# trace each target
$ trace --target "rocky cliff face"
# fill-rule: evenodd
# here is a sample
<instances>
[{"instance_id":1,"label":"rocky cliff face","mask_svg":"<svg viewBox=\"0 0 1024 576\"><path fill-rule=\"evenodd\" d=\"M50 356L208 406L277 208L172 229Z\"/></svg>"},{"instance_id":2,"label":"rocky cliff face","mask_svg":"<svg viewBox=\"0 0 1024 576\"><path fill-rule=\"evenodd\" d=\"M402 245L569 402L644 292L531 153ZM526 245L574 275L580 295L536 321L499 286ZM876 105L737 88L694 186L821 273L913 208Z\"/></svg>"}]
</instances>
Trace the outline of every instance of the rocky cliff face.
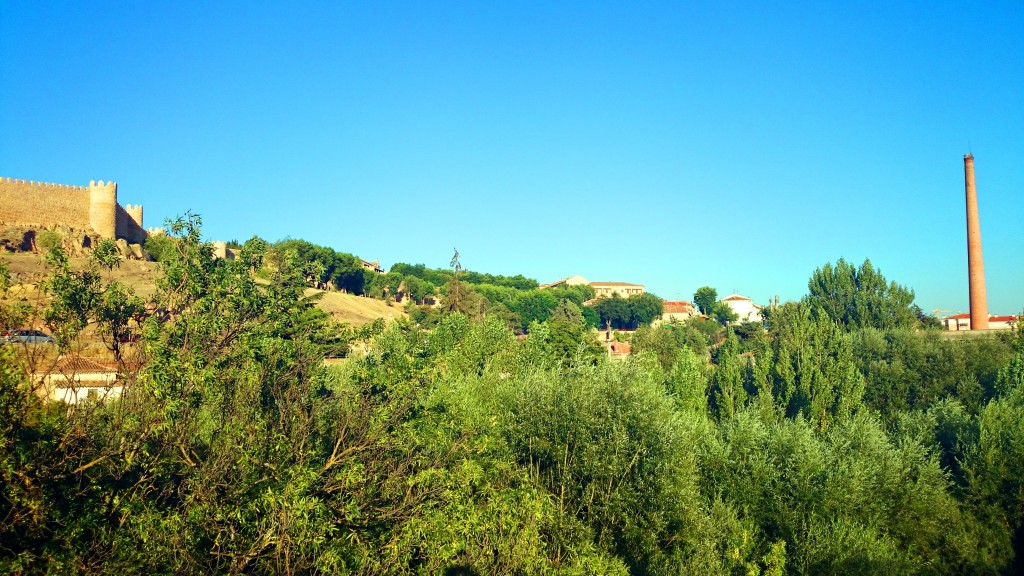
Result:
<instances>
[{"instance_id":1,"label":"rocky cliff face","mask_svg":"<svg viewBox=\"0 0 1024 576\"><path fill-rule=\"evenodd\" d=\"M33 252L42 253L51 245L59 244L71 256L87 256L100 239L93 231L61 225L46 227L32 227L20 225L0 225L0 253ZM117 239L116 244L121 256L129 260L147 260L151 259L140 244L128 244L124 239Z\"/></svg>"}]
</instances>

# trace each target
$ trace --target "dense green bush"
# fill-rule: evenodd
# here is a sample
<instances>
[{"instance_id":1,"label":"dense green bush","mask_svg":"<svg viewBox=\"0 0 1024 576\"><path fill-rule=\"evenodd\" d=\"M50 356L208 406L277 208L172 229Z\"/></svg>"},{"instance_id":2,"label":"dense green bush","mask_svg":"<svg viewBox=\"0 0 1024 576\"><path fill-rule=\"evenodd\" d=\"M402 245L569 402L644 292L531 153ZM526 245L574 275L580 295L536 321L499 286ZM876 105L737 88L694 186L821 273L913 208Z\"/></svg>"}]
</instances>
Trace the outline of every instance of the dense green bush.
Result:
<instances>
[{"instance_id":1,"label":"dense green bush","mask_svg":"<svg viewBox=\"0 0 1024 576\"><path fill-rule=\"evenodd\" d=\"M637 331L634 355L622 363L595 352L583 313L571 298L560 298L545 319L534 319L519 337L505 318L474 306L473 314L432 312L430 329L402 320L355 330L332 324L304 295L309 270L298 256L280 258L264 282L253 279L268 251L265 242L247 241L236 260L215 260L191 218L172 225L157 292L141 311L129 291L105 284L94 270L72 271L55 252L48 299L38 316L60 328L65 348L88 326L114 333L128 308L141 317L140 366L121 366L128 388L121 400L68 406L40 401L17 348L0 346L0 573L672 574L991 574L1018 570L1024 498L1024 338L945 341L901 331L848 331L800 304L773 313L766 333L742 341L730 332L705 355L687 342L696 332L675 326ZM357 337L367 353L327 370L321 359ZM940 360L956 365L957 374L932 383L928 364ZM974 379L981 393L959 385Z\"/></svg>"}]
</instances>

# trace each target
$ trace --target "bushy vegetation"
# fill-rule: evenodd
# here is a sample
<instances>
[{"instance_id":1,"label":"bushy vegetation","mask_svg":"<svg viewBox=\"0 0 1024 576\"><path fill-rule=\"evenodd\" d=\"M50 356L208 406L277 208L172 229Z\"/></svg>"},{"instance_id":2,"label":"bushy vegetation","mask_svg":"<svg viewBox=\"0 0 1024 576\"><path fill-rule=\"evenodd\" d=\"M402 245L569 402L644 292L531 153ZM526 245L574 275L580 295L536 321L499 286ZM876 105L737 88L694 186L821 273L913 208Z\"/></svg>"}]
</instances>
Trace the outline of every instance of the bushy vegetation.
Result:
<instances>
[{"instance_id":1,"label":"bushy vegetation","mask_svg":"<svg viewBox=\"0 0 1024 576\"><path fill-rule=\"evenodd\" d=\"M280 252L266 280L255 281L271 249L256 238L241 246L238 260L215 260L192 219L172 225L158 293L143 307L129 290L104 282L95 270L71 271L55 249L46 307L38 311L67 347L86 324L115 332L124 320L141 324L140 361L120 369L128 386L121 400L66 406L39 402L31 372L14 346L0 347L0 571L7 573L670 574L990 574L1020 570L1024 495L1024 335L943 340L895 327L848 328L804 302L771 311L764 330L720 331L716 322L701 319L636 330L633 356L624 362L610 362L598 348L575 296L556 299L551 312L532 314L523 339L485 293L519 315L545 309L531 287L500 301L501 284L445 284L458 294L427 328L405 320L355 331L331 323L304 295L309 271L295 250ZM328 370L321 358L359 339L367 353ZM926 371L937 355L956 372L939 378Z\"/></svg>"}]
</instances>

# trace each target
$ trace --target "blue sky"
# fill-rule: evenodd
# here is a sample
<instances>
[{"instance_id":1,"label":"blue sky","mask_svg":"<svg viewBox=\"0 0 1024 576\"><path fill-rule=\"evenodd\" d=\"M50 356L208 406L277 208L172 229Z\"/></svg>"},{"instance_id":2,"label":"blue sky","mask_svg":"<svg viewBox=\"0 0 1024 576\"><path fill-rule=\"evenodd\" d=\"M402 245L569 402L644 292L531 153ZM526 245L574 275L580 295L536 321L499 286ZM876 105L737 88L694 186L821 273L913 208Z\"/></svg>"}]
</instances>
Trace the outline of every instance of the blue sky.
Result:
<instances>
[{"instance_id":1,"label":"blue sky","mask_svg":"<svg viewBox=\"0 0 1024 576\"><path fill-rule=\"evenodd\" d=\"M578 273L592 280L636 281L666 299L689 299L700 285L741 292L760 302L800 298L813 269L842 257L858 263L867 258L889 278L914 289L922 309L967 310L963 153L975 154L990 310L994 313L1020 312L1024 300L1024 2L779 3L774 6L737 3L333 2L300 7L268 2L124 2L0 2L0 176L70 184L102 179L118 181L120 202L144 205L147 226L191 210L201 215L208 239L302 238L390 265L399 261L445 268L456 246L466 267L483 272L526 275L545 282Z\"/></svg>"}]
</instances>

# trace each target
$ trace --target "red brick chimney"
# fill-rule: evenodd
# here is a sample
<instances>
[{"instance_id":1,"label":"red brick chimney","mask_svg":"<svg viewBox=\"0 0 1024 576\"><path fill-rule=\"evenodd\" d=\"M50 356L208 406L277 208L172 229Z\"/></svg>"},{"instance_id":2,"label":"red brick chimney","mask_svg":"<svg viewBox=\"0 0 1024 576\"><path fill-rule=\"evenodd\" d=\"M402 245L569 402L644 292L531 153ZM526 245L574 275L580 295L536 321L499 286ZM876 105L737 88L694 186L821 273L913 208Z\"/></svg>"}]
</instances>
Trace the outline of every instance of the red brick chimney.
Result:
<instances>
[{"instance_id":1,"label":"red brick chimney","mask_svg":"<svg viewBox=\"0 0 1024 576\"><path fill-rule=\"evenodd\" d=\"M964 156L966 199L969 282L970 314L971 330L985 330L989 328L989 317L985 284L980 225L975 182L973 155L969 153Z\"/></svg>"}]
</instances>

